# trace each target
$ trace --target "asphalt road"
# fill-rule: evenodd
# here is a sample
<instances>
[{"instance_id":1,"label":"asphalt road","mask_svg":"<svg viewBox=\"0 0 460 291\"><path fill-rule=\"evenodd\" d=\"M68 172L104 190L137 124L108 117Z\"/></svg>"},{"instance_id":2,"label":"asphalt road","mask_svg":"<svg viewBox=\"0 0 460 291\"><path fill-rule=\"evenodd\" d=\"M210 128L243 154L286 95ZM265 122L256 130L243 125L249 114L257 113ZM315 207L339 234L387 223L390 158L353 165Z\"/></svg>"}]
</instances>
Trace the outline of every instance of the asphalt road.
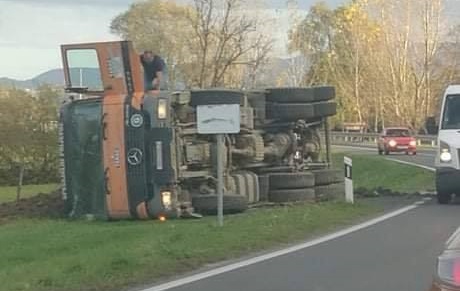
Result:
<instances>
[{"instance_id":1,"label":"asphalt road","mask_svg":"<svg viewBox=\"0 0 460 291\"><path fill-rule=\"evenodd\" d=\"M369 227L326 242L254 264L172 288L161 290L184 291L233 291L237 290L258 291L335 291L386 291L390 290L407 291L428 290L435 270L436 257L443 248L444 243L460 224L459 204L444 206L438 205L432 200L409 211ZM391 155L392 158L433 167L434 159L434 151L420 151L418 156ZM377 154L369 150L366 154ZM360 153L367 152L361 149Z\"/></svg>"},{"instance_id":2,"label":"asphalt road","mask_svg":"<svg viewBox=\"0 0 460 291\"><path fill-rule=\"evenodd\" d=\"M347 291L385 291L392 290L405 291L428 290L435 267L436 258L450 234L460 225L459 205L441 206L433 202L429 202L412 210L368 228L347 235L328 242L275 258L201 280L168 290L179 291L233 291L237 290L258 291L332 291L336 290Z\"/></svg>"}]
</instances>

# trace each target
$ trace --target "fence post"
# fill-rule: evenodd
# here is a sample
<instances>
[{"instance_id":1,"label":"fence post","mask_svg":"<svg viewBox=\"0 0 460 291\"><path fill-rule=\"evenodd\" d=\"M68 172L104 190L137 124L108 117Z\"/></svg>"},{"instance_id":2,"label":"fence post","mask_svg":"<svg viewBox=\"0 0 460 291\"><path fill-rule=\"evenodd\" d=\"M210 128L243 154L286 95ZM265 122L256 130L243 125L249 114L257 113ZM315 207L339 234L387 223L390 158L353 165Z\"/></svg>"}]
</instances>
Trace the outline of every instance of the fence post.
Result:
<instances>
[{"instance_id":1,"label":"fence post","mask_svg":"<svg viewBox=\"0 0 460 291\"><path fill-rule=\"evenodd\" d=\"M24 163L21 163L20 168L19 175L19 179L17 188L16 197L18 203L21 197L21 192L23 183L24 169Z\"/></svg>"}]
</instances>

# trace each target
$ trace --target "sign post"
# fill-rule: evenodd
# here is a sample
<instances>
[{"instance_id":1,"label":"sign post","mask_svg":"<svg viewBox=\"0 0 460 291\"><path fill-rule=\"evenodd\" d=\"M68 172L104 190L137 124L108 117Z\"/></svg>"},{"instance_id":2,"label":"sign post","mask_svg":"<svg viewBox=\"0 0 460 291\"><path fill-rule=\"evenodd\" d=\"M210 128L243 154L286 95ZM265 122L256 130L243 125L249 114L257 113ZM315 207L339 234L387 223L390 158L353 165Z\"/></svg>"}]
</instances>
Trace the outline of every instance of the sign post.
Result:
<instances>
[{"instance_id":1,"label":"sign post","mask_svg":"<svg viewBox=\"0 0 460 291\"><path fill-rule=\"evenodd\" d=\"M240 98L227 98L223 100L220 98L213 99L205 98L197 106L197 128L199 134L212 134L216 135L217 161L216 173L217 175L217 207L218 225L223 227L223 203L224 181L224 163L225 147L224 140L225 134L234 134L240 132Z\"/></svg>"},{"instance_id":2,"label":"sign post","mask_svg":"<svg viewBox=\"0 0 460 291\"><path fill-rule=\"evenodd\" d=\"M354 202L353 184L352 177L352 159L347 157L344 157L345 175L345 197L347 202L353 204Z\"/></svg>"},{"instance_id":3,"label":"sign post","mask_svg":"<svg viewBox=\"0 0 460 291\"><path fill-rule=\"evenodd\" d=\"M217 200L218 206L217 204L218 214L217 212L218 220L218 224L219 226L223 226L223 199L224 179L223 175L224 167L224 163L223 159L224 151L224 135L222 134L217 134L216 136L217 150L217 182L218 180L217 186L218 202Z\"/></svg>"}]
</instances>

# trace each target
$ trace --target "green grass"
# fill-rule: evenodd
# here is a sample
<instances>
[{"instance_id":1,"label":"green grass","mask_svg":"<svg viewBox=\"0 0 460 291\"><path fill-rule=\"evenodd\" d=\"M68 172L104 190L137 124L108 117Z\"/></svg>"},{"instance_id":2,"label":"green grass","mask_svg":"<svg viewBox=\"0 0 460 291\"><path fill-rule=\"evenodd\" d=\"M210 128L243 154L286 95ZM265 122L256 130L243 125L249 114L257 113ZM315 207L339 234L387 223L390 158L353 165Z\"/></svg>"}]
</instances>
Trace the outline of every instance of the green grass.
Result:
<instances>
[{"instance_id":1,"label":"green grass","mask_svg":"<svg viewBox=\"0 0 460 291\"><path fill-rule=\"evenodd\" d=\"M123 287L153 282L157 278L173 275L205 265L205 264L238 257L242 255L294 241L305 239L326 231L345 225L376 212L376 207L361 204L349 205L342 203L327 203L315 205L304 205L276 208L252 210L240 215L226 217L224 229L216 227L214 216L198 220L171 220L163 223L152 221L92 222L56 220L20 220L0 226L0 290L8 291L25 290L43 291L66 290L119 290Z\"/></svg>"},{"instance_id":2,"label":"green grass","mask_svg":"<svg viewBox=\"0 0 460 291\"><path fill-rule=\"evenodd\" d=\"M198 220L172 220L162 223L155 221L93 222L43 219L39 220L16 220L0 226L0 291L31 290L35 291L114 290L146 283L201 267L209 263L235 258L258 251L309 238L366 217L380 210L373 206L360 203L353 206L338 202L252 210L243 214L226 217L224 229L216 227L214 216ZM353 175L355 187L375 188L384 187L398 192L432 190L434 181L433 173L420 169L387 161L381 157L353 155ZM56 185L26 187L26 195L52 191ZM0 200L15 200L15 188L0 188ZM343 154L338 153L333 155L335 164L339 168L343 168Z\"/></svg>"},{"instance_id":3,"label":"green grass","mask_svg":"<svg viewBox=\"0 0 460 291\"><path fill-rule=\"evenodd\" d=\"M406 192L411 193L423 191L433 191L435 188L434 182L435 180L434 173L423 169L390 161L378 156L358 155L352 155L346 154L353 159L353 183L355 189L362 187L368 189L374 189L378 187L382 187L388 189L399 192ZM333 161L334 167L343 169L343 153L333 153Z\"/></svg>"},{"instance_id":4,"label":"green grass","mask_svg":"<svg viewBox=\"0 0 460 291\"><path fill-rule=\"evenodd\" d=\"M21 192L21 198L28 198L32 196L36 195L39 193L49 193L57 189L58 185L56 184L46 184L42 185L24 185ZM6 186L8 187L0 187L0 203L16 201L16 195L17 187L12 187Z\"/></svg>"}]
</instances>

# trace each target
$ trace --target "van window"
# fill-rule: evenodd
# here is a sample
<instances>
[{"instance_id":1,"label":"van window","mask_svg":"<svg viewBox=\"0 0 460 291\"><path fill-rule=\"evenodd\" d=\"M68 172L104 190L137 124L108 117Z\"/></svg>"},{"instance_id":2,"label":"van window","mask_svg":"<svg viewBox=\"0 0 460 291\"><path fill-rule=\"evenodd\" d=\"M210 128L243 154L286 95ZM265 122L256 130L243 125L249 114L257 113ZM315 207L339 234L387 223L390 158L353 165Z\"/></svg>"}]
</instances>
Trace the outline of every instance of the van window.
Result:
<instances>
[{"instance_id":1,"label":"van window","mask_svg":"<svg viewBox=\"0 0 460 291\"><path fill-rule=\"evenodd\" d=\"M460 129L460 95L448 95L446 98L443 116L442 125L442 129Z\"/></svg>"}]
</instances>

